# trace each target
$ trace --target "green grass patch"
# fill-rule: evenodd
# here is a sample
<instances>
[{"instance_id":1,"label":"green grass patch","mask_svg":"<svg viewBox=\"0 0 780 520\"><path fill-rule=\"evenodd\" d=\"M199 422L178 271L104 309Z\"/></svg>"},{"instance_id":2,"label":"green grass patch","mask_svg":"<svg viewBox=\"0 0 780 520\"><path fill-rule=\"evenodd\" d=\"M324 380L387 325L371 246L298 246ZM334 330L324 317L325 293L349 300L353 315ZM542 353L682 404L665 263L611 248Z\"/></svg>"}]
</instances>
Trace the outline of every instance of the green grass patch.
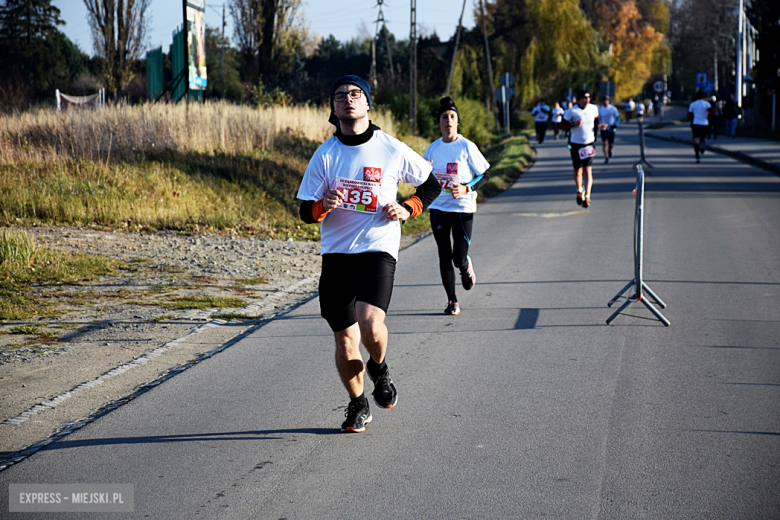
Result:
<instances>
[{"instance_id":1,"label":"green grass patch","mask_svg":"<svg viewBox=\"0 0 780 520\"><path fill-rule=\"evenodd\" d=\"M20 326L15 326L11 328L11 333L21 335L40 335L43 331L39 326L33 325L18 325Z\"/></svg>"},{"instance_id":2,"label":"green grass patch","mask_svg":"<svg viewBox=\"0 0 780 520\"><path fill-rule=\"evenodd\" d=\"M519 177L532 160L532 151L525 133L500 139L484 152L485 157L491 165L490 170L490 179L478 192L478 201L484 200L484 198L493 196L509 188Z\"/></svg>"},{"instance_id":3,"label":"green grass patch","mask_svg":"<svg viewBox=\"0 0 780 520\"><path fill-rule=\"evenodd\" d=\"M258 316L249 316L241 314L235 313L220 313L218 314L212 315L212 319L233 320L231 319L250 320L258 319Z\"/></svg>"},{"instance_id":4,"label":"green grass patch","mask_svg":"<svg viewBox=\"0 0 780 520\"><path fill-rule=\"evenodd\" d=\"M157 317L150 320L148 321L155 322L160 322L173 319L177 318L173 315L163 315Z\"/></svg>"},{"instance_id":5,"label":"green grass patch","mask_svg":"<svg viewBox=\"0 0 780 520\"><path fill-rule=\"evenodd\" d=\"M177 298L172 301L157 303L162 307L176 310L195 309L222 308L240 308L246 306L246 302L242 299L238 298L226 297L198 296L186 296Z\"/></svg>"},{"instance_id":6,"label":"green grass patch","mask_svg":"<svg viewBox=\"0 0 780 520\"><path fill-rule=\"evenodd\" d=\"M237 284L246 285L250 285L255 286L253 285L267 284L268 280L264 277L252 277L254 278L233 279Z\"/></svg>"},{"instance_id":7,"label":"green grass patch","mask_svg":"<svg viewBox=\"0 0 780 520\"><path fill-rule=\"evenodd\" d=\"M28 234L23 231L10 229L0 229L0 320L22 320L37 316L54 317L59 314L54 305L38 294L32 289L31 284L43 284L59 282L76 282L80 280L92 280L115 271L120 262L99 256L67 254L38 246Z\"/></svg>"}]
</instances>

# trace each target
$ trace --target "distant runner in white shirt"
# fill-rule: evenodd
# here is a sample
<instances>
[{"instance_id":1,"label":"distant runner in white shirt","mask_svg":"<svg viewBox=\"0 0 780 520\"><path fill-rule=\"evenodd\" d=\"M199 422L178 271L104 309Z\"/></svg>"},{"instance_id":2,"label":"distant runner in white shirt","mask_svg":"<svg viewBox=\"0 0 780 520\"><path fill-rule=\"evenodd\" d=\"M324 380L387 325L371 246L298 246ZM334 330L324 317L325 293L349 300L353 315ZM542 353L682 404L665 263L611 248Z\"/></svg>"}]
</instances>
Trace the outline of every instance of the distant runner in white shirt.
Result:
<instances>
[{"instance_id":1,"label":"distant runner in white shirt","mask_svg":"<svg viewBox=\"0 0 780 520\"><path fill-rule=\"evenodd\" d=\"M430 206L430 217L433 234L437 244L441 279L448 299L444 314L456 315L461 312L455 288L455 268L459 268L462 285L468 291L476 284L476 277L471 259L468 254L472 239L473 220L476 209L477 190L489 180L489 164L474 143L458 134L459 112L453 100L448 96L441 99L437 118L442 137L429 145L424 154L424 158L432 163L434 174L442 186L441 194Z\"/></svg>"},{"instance_id":2,"label":"distant runner in white shirt","mask_svg":"<svg viewBox=\"0 0 780 520\"><path fill-rule=\"evenodd\" d=\"M645 111L645 107L642 101L641 100L636 103L636 113L637 121L642 122L643 120L644 115Z\"/></svg>"},{"instance_id":3,"label":"distant runner in white shirt","mask_svg":"<svg viewBox=\"0 0 780 520\"><path fill-rule=\"evenodd\" d=\"M545 137L547 127L547 123L551 110L544 100L539 100L536 105L532 110L532 114L535 118L535 125L537 141L538 144L542 144Z\"/></svg>"},{"instance_id":4,"label":"distant runner in white shirt","mask_svg":"<svg viewBox=\"0 0 780 520\"><path fill-rule=\"evenodd\" d=\"M625 103L625 109L624 109L626 117L626 122L630 122L636 107L633 97L630 97L628 101L628 102Z\"/></svg>"},{"instance_id":5,"label":"distant runner in white shirt","mask_svg":"<svg viewBox=\"0 0 780 520\"><path fill-rule=\"evenodd\" d=\"M699 90L696 96L696 100L690 104L688 111L688 118L691 122L692 133L693 137L693 145L696 159L696 163L700 163L700 154L703 154L705 150L705 140L709 126L709 122L713 111L712 106L706 99L706 95L703 91Z\"/></svg>"},{"instance_id":6,"label":"distant runner in white shirt","mask_svg":"<svg viewBox=\"0 0 780 520\"><path fill-rule=\"evenodd\" d=\"M383 132L369 121L368 114L371 107L370 88L366 81L356 76L344 76L336 81L331 89L331 122L337 126L336 133L319 147L308 164L297 195L301 201L300 215L305 223L321 222L322 267L319 288L321 314L334 332L336 343L336 367L350 397L342 432L363 432L372 419L368 401L364 393L364 371L374 382L374 400L381 408L391 408L397 404L397 392L386 363L388 335L385 319L391 296L401 233L399 220L419 215L440 193L440 185L432 173L431 165L403 143ZM399 181L417 186L415 195L400 205L396 200ZM361 340L370 357L364 368L360 347Z\"/></svg>"},{"instance_id":7,"label":"distant runner in white shirt","mask_svg":"<svg viewBox=\"0 0 780 520\"><path fill-rule=\"evenodd\" d=\"M620 116L616 107L612 105L609 96L605 96L603 100L603 105L598 108L599 114L599 119L602 125L606 125L601 131L601 136L603 144L603 149L605 160L605 164L608 164L613 151L616 129L620 121Z\"/></svg>"},{"instance_id":8,"label":"distant runner in white shirt","mask_svg":"<svg viewBox=\"0 0 780 520\"><path fill-rule=\"evenodd\" d=\"M577 189L576 202L586 208L590 205L591 190L593 182L592 168L591 164L595 153L594 145L596 137L595 132L596 128L604 129L605 125L600 125L598 108L590 103L590 93L584 89L577 92L577 104L565 112L564 121L571 126L571 134L569 138L569 145L574 171L574 178ZM585 185L583 188L583 173L585 177Z\"/></svg>"},{"instance_id":9,"label":"distant runner in white shirt","mask_svg":"<svg viewBox=\"0 0 780 520\"><path fill-rule=\"evenodd\" d=\"M554 133L554 139L557 140L559 139L560 123L562 122L562 118L565 111L561 106L559 102L556 102L552 111L552 122Z\"/></svg>"}]
</instances>

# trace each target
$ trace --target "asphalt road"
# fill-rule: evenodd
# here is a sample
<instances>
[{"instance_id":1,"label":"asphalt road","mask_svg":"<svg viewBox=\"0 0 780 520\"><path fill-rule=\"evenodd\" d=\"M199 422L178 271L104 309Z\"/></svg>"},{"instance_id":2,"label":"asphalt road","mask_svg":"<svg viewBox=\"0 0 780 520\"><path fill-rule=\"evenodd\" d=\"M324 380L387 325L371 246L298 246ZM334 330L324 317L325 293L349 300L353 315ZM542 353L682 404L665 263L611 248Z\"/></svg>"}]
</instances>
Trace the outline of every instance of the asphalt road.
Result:
<instances>
[{"instance_id":1,"label":"asphalt road","mask_svg":"<svg viewBox=\"0 0 780 520\"><path fill-rule=\"evenodd\" d=\"M639 155L634 127L623 125L611 165L596 161L592 208L577 207L566 144L549 140L539 148L536 164L513 188L479 208L471 251L478 282L471 292L459 291L463 314L452 318L440 315L447 301L440 285L434 241L429 237L402 252L388 322L391 333L388 360L400 395L397 408L373 411L374 420L365 434L337 434L348 399L334 371L332 337L315 299L256 331L253 335L0 474L2 518L26 517L8 513L8 483L133 483L134 513L111 514L110 518L213 519L423 518L690 519L778 519L780 510L780 179L771 174L710 153L696 166L691 148L648 139L648 157L656 166L647 177L644 280L669 306L662 311L672 324L666 328L640 304L633 304L609 326L607 302L633 277L633 163ZM34 518L93 518L71 514L35 514Z\"/></svg>"}]
</instances>

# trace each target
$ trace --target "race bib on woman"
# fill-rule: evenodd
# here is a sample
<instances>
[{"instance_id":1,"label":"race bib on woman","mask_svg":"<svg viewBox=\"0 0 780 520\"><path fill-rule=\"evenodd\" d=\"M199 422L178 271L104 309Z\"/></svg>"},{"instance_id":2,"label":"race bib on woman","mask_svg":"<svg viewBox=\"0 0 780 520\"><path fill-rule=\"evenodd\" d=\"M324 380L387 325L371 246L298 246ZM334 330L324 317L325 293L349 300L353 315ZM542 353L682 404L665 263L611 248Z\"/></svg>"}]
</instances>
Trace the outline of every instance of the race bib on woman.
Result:
<instances>
[{"instance_id":1,"label":"race bib on woman","mask_svg":"<svg viewBox=\"0 0 780 520\"><path fill-rule=\"evenodd\" d=\"M579 157L582 160L595 156L595 151L594 146L590 145L579 149L578 151Z\"/></svg>"},{"instance_id":2,"label":"race bib on woman","mask_svg":"<svg viewBox=\"0 0 780 520\"><path fill-rule=\"evenodd\" d=\"M443 191L450 194L457 175L455 174L435 173L434 175L439 182Z\"/></svg>"},{"instance_id":3,"label":"race bib on woman","mask_svg":"<svg viewBox=\"0 0 780 520\"><path fill-rule=\"evenodd\" d=\"M378 196L381 183L372 181L348 179L336 177L336 189L345 193L343 203L337 208L342 210L370 213L376 213Z\"/></svg>"}]
</instances>

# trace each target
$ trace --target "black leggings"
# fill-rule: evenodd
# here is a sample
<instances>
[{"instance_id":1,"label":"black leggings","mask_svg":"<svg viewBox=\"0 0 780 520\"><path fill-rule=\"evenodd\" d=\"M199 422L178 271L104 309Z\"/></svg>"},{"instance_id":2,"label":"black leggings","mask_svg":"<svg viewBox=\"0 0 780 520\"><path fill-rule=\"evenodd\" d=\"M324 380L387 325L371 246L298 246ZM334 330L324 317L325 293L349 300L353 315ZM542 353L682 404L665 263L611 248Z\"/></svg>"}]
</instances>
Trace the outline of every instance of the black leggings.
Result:
<instances>
[{"instance_id":1,"label":"black leggings","mask_svg":"<svg viewBox=\"0 0 780 520\"><path fill-rule=\"evenodd\" d=\"M441 278L449 301L458 302L455 290L455 267L461 270L467 268L467 257L472 234L473 220L474 213L445 212L440 210L430 209L430 216L431 224L438 249Z\"/></svg>"}]
</instances>

